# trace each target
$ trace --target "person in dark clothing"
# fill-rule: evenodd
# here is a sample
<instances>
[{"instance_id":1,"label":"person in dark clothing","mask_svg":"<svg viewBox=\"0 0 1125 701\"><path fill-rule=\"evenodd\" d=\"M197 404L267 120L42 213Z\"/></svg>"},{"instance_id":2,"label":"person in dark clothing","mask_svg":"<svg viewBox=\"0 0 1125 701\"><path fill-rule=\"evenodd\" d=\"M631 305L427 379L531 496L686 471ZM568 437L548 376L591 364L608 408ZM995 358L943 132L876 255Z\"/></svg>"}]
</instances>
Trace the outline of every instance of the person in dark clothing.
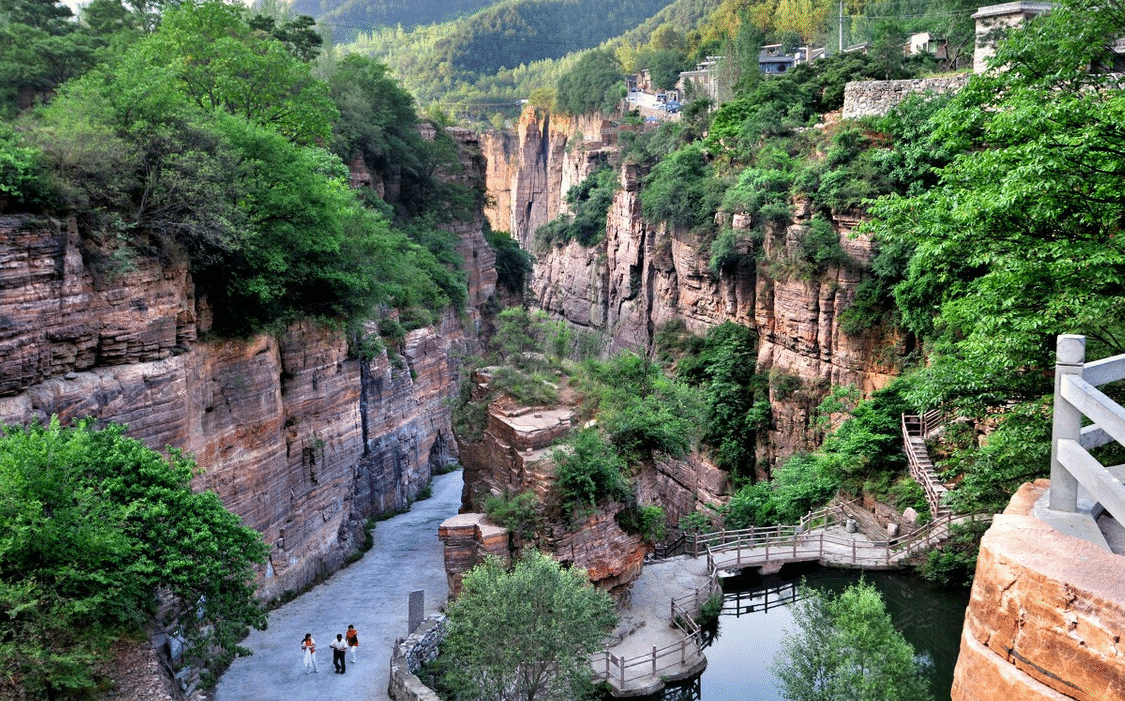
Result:
<instances>
[{"instance_id":1,"label":"person in dark clothing","mask_svg":"<svg viewBox=\"0 0 1125 701\"><path fill-rule=\"evenodd\" d=\"M329 644L333 651L333 663L335 668L335 672L342 674L346 672L346 654L348 646L344 640L342 634L337 634L336 640Z\"/></svg>"}]
</instances>

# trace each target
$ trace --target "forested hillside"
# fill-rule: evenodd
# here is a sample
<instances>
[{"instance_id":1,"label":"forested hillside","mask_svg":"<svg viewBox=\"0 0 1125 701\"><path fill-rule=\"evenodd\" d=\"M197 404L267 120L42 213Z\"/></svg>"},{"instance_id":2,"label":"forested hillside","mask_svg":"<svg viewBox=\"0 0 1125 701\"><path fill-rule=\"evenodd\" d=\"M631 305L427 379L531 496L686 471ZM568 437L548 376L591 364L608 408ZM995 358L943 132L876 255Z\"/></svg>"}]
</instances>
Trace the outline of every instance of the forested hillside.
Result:
<instances>
[{"instance_id":1,"label":"forested hillside","mask_svg":"<svg viewBox=\"0 0 1125 701\"><path fill-rule=\"evenodd\" d=\"M711 55L729 54L737 45L779 43L789 51L800 45L821 46L836 54L841 37L845 46L864 43L894 45L897 54L910 32L929 32L945 41L946 67L964 66L971 60L974 32L971 16L980 3L969 0L931 0L908 3L893 0L847 5L841 26L837 4L804 0L676 0L672 2L613 2L591 5L573 0L558 2L508 0L458 20L410 30L399 27L373 28L339 47L341 51L371 56L386 64L423 105L437 105L461 119L499 122L518 113L521 98L548 105L541 92L552 87L574 66L581 53L595 48L613 53L622 73L633 73L645 68L659 68L675 75Z\"/></svg>"},{"instance_id":2,"label":"forested hillside","mask_svg":"<svg viewBox=\"0 0 1125 701\"><path fill-rule=\"evenodd\" d=\"M454 0L443 2L400 0L295 0L288 8L294 13L315 17L318 26L329 31L334 41L341 42L352 41L361 33L388 27L401 27L408 30L420 25L444 22L474 12L491 4L492 0Z\"/></svg>"}]
</instances>

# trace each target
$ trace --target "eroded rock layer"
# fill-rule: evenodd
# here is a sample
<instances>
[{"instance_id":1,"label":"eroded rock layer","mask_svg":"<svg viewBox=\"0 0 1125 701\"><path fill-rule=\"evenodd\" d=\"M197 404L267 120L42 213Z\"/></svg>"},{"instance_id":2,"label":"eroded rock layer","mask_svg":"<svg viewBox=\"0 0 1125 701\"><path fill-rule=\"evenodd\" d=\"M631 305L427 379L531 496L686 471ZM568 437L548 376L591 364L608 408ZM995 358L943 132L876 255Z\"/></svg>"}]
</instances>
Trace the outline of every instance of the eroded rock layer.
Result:
<instances>
[{"instance_id":1,"label":"eroded rock layer","mask_svg":"<svg viewBox=\"0 0 1125 701\"><path fill-rule=\"evenodd\" d=\"M859 220L852 215L836 214L831 222L847 260L811 275L779 265L759 265L750 254L716 274L710 269L710 243L687 231L650 226L641 216L641 183L646 174L636 165L627 163L620 168L620 187L609 211L605 241L588 248L575 243L541 249L535 240L534 230L565 210L565 192L601 162L616 163L617 132L604 120L547 117L526 110L514 135L491 134L481 138L488 165L488 188L494 207L486 211L495 229L510 229L523 246L537 255L530 289L538 306L580 328L601 333L611 348L646 351L656 330L670 321L681 321L697 335L728 320L754 329L759 337L758 372L771 373L772 429L759 437L759 463L765 470L787 455L819 445L822 428L815 425L815 408L831 386L853 384L866 394L885 385L895 371L894 360L905 352L901 339L874 335L848 335L841 330L840 313L851 305L873 253L869 241L849 235ZM811 216L808 206L798 203L791 225L768 231L762 257L776 262L794 258ZM734 215L732 229L749 228L747 217Z\"/></svg>"},{"instance_id":2,"label":"eroded rock layer","mask_svg":"<svg viewBox=\"0 0 1125 701\"><path fill-rule=\"evenodd\" d=\"M1053 529L1034 516L1034 504L1049 486L1045 479L1023 486L983 536L952 689L952 701L991 701L998 698L1036 700L1125 701L1125 579L1125 558Z\"/></svg>"},{"instance_id":3,"label":"eroded rock layer","mask_svg":"<svg viewBox=\"0 0 1125 701\"><path fill-rule=\"evenodd\" d=\"M480 315L475 307L460 316L448 315L435 326L411 331L391 360L385 352L366 362L355 358L341 332L303 322L280 333L241 340L209 340L210 314L183 262L138 254L119 260L99 255L98 245L79 233L76 224L29 216L0 216L0 423L22 424L56 415L64 421L87 416L128 424L130 434L158 451L170 446L193 453L202 471L192 486L212 490L273 548L262 576L262 595L271 597L299 588L338 566L363 543L363 523L374 514L405 508L429 480L434 467L457 461L448 405L457 388L460 354L475 350ZM482 236L482 218L453 224L469 274L471 304L483 303L495 289L494 256ZM472 133L454 132L464 158L458 177L483 179L483 162Z\"/></svg>"}]
</instances>

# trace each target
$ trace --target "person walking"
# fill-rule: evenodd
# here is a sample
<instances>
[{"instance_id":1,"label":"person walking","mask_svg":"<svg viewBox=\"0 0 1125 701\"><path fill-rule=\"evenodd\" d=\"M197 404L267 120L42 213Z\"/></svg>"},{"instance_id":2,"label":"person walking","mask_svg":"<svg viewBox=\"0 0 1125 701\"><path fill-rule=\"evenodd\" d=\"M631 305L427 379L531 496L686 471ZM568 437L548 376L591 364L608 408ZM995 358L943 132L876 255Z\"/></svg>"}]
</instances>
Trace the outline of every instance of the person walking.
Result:
<instances>
[{"instance_id":1,"label":"person walking","mask_svg":"<svg viewBox=\"0 0 1125 701\"><path fill-rule=\"evenodd\" d=\"M343 635L337 633L336 640L329 644L333 649L333 664L335 669L335 673L344 674L346 671L346 654L348 647L347 642L343 639Z\"/></svg>"},{"instance_id":2,"label":"person walking","mask_svg":"<svg viewBox=\"0 0 1125 701\"><path fill-rule=\"evenodd\" d=\"M311 672L318 673L319 671L316 660L315 651L316 642L310 633L306 633L301 645L304 655L304 663L306 670L306 674Z\"/></svg>"},{"instance_id":3,"label":"person walking","mask_svg":"<svg viewBox=\"0 0 1125 701\"><path fill-rule=\"evenodd\" d=\"M358 639L358 633L354 626L350 624L345 634L346 641L351 653L351 662L354 664L357 660L357 652L359 644Z\"/></svg>"}]
</instances>

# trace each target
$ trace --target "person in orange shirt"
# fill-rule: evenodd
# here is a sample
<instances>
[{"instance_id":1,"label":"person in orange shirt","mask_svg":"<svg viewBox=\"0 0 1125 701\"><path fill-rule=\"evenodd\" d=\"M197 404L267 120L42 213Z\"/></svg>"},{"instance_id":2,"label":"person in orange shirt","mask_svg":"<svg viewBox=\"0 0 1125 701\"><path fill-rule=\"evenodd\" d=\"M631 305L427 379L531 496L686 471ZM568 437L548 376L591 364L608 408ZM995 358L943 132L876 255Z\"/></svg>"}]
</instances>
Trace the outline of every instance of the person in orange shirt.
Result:
<instances>
[{"instance_id":1,"label":"person in orange shirt","mask_svg":"<svg viewBox=\"0 0 1125 701\"><path fill-rule=\"evenodd\" d=\"M359 644L358 639L358 633L354 626L350 624L345 634L347 644L351 652L351 662L356 663L356 657Z\"/></svg>"},{"instance_id":2,"label":"person in orange shirt","mask_svg":"<svg viewBox=\"0 0 1125 701\"><path fill-rule=\"evenodd\" d=\"M306 674L311 672L318 673L319 671L317 664L315 653L316 642L310 633L306 633L301 645L304 655L304 663L306 670Z\"/></svg>"}]
</instances>

